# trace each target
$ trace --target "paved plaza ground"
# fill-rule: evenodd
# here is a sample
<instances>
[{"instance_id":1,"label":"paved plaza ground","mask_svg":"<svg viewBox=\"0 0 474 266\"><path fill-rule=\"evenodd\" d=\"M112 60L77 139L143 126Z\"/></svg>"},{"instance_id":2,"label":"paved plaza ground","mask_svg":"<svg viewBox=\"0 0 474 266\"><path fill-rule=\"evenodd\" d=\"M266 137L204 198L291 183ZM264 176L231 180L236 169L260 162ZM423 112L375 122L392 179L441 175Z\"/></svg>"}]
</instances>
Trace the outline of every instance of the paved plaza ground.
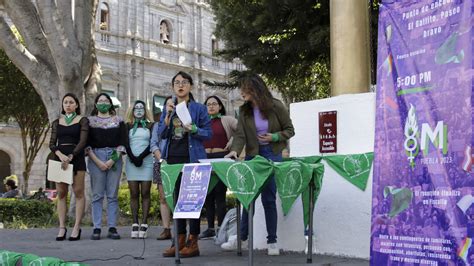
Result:
<instances>
[{"instance_id":1,"label":"paved plaza ground","mask_svg":"<svg viewBox=\"0 0 474 266\"><path fill-rule=\"evenodd\" d=\"M57 228L45 229L28 229L22 230L0 229L0 249L23 253L32 253L39 256L47 256L56 257L68 261L80 261L88 259L100 259L117 258L127 254L131 255L118 260L103 261L99 260L93 260L85 262L91 265L174 265L174 258L162 258L161 252L170 245L170 241L157 241L156 238L162 228L150 227L149 237L144 241L140 239L130 239L128 226L117 228L122 237L121 241L104 238L98 241L88 240L93 230L89 227L84 227L82 233L81 240L76 242L65 241L61 242L54 241L57 233ZM241 257L232 252L224 252L209 239L199 241L201 256L193 258L181 259L181 265L247 265L247 251ZM254 265L306 265L306 255L301 253L292 253L284 252L279 256L267 256L265 251L255 251L254 260ZM318 255L313 257L313 265L364 266L370 263L365 260L335 257ZM143 251L143 260L136 260L132 257L140 257Z\"/></svg>"}]
</instances>

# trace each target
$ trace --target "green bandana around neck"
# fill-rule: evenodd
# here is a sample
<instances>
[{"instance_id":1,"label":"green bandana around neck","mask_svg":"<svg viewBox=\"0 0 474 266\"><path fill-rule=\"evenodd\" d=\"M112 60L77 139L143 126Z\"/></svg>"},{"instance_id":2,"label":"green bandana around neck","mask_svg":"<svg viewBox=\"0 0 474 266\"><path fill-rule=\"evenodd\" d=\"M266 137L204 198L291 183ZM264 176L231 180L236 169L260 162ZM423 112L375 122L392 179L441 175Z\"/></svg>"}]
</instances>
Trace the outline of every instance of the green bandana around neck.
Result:
<instances>
[{"instance_id":1,"label":"green bandana around neck","mask_svg":"<svg viewBox=\"0 0 474 266\"><path fill-rule=\"evenodd\" d=\"M147 122L145 119L135 119L132 132L132 135L134 135L138 127L138 124L141 124L143 128L146 128Z\"/></svg>"},{"instance_id":2,"label":"green bandana around neck","mask_svg":"<svg viewBox=\"0 0 474 266\"><path fill-rule=\"evenodd\" d=\"M70 125L74 119L77 115L76 112L74 112L72 113L68 115L69 114L64 114L64 118L67 125Z\"/></svg>"},{"instance_id":3,"label":"green bandana around neck","mask_svg":"<svg viewBox=\"0 0 474 266\"><path fill-rule=\"evenodd\" d=\"M211 120L216 118L220 118L223 116L219 113L213 115L209 115L209 117Z\"/></svg>"},{"instance_id":4,"label":"green bandana around neck","mask_svg":"<svg viewBox=\"0 0 474 266\"><path fill-rule=\"evenodd\" d=\"M96 107L99 112L103 114L104 114L108 113L111 107L111 104L103 103L100 103L96 104Z\"/></svg>"}]
</instances>

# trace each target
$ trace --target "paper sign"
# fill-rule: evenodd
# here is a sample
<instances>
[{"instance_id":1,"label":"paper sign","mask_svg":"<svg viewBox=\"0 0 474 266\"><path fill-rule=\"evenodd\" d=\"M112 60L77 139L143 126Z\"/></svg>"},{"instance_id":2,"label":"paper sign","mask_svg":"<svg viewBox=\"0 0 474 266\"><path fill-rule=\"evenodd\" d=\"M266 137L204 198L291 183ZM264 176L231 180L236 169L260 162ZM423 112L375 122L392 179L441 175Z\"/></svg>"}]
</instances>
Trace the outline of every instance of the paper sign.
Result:
<instances>
[{"instance_id":1,"label":"paper sign","mask_svg":"<svg viewBox=\"0 0 474 266\"><path fill-rule=\"evenodd\" d=\"M180 187L180 190L177 203L173 215L173 219L181 219L186 218L195 219L199 218L203 206L205 202L209 184L212 168L211 164L184 164Z\"/></svg>"},{"instance_id":2,"label":"paper sign","mask_svg":"<svg viewBox=\"0 0 474 266\"><path fill-rule=\"evenodd\" d=\"M319 112L319 153L337 153L337 111L330 111L328 112Z\"/></svg>"},{"instance_id":3,"label":"paper sign","mask_svg":"<svg viewBox=\"0 0 474 266\"><path fill-rule=\"evenodd\" d=\"M49 160L48 162L48 166L47 179L54 182L59 183L63 183L72 184L73 182L73 165L69 164L66 170L61 169L61 162L53 160Z\"/></svg>"},{"instance_id":4,"label":"paper sign","mask_svg":"<svg viewBox=\"0 0 474 266\"><path fill-rule=\"evenodd\" d=\"M188 125L192 123L192 119L191 117L185 101L182 102L176 106L176 113L181 121L183 125Z\"/></svg>"}]
</instances>

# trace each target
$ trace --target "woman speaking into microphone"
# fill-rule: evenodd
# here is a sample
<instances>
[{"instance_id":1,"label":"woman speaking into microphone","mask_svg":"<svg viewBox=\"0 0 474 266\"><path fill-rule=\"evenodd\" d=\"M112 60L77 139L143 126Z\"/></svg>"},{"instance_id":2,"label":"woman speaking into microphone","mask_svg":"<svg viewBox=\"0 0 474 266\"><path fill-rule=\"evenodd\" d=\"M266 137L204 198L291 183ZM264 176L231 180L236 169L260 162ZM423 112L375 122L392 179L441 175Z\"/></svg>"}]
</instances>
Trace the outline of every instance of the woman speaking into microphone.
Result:
<instances>
[{"instance_id":1,"label":"woman speaking into microphone","mask_svg":"<svg viewBox=\"0 0 474 266\"><path fill-rule=\"evenodd\" d=\"M156 134L166 141L166 145L162 149L160 154L155 150L155 158L162 157L169 164L198 163L198 160L207 158L205 150L202 142L212 137L211 123L205 106L194 101L191 91L193 84L193 80L191 76L184 72L180 71L173 77L171 81L175 95L176 101L166 106L167 111L163 113L158 126ZM192 257L200 255L198 245L198 238L200 231L200 219L189 219L190 234L186 242L186 219L177 219L179 252L181 257ZM175 105L185 102L193 122L184 125L174 110ZM175 253L174 243L170 248L166 249L163 254L164 257L173 257ZM181 179L181 173L176 183L175 190L175 198L178 198Z\"/></svg>"}]
</instances>

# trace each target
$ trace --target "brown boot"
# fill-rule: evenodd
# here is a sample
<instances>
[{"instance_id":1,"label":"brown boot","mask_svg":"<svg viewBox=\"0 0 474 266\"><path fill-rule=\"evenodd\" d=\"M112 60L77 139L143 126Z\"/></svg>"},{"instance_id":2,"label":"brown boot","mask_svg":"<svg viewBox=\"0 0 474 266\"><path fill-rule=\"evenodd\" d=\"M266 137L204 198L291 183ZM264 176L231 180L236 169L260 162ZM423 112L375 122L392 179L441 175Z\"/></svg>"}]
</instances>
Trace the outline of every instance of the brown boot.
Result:
<instances>
[{"instance_id":1,"label":"brown boot","mask_svg":"<svg viewBox=\"0 0 474 266\"><path fill-rule=\"evenodd\" d=\"M164 228L163 230L157 239L158 240L164 240L171 239L172 237L171 233L171 229L169 228Z\"/></svg>"},{"instance_id":2,"label":"brown boot","mask_svg":"<svg viewBox=\"0 0 474 266\"><path fill-rule=\"evenodd\" d=\"M190 235L188 240L184 249L180 250L180 257L186 258L191 257L199 256L200 254L198 244L198 235Z\"/></svg>"},{"instance_id":3,"label":"brown boot","mask_svg":"<svg viewBox=\"0 0 474 266\"><path fill-rule=\"evenodd\" d=\"M183 248L184 249L186 242L186 234L179 234L178 237L179 250L180 252ZM175 255L175 246L173 243L172 246L164 251L163 253L163 257L174 257Z\"/></svg>"}]
</instances>

